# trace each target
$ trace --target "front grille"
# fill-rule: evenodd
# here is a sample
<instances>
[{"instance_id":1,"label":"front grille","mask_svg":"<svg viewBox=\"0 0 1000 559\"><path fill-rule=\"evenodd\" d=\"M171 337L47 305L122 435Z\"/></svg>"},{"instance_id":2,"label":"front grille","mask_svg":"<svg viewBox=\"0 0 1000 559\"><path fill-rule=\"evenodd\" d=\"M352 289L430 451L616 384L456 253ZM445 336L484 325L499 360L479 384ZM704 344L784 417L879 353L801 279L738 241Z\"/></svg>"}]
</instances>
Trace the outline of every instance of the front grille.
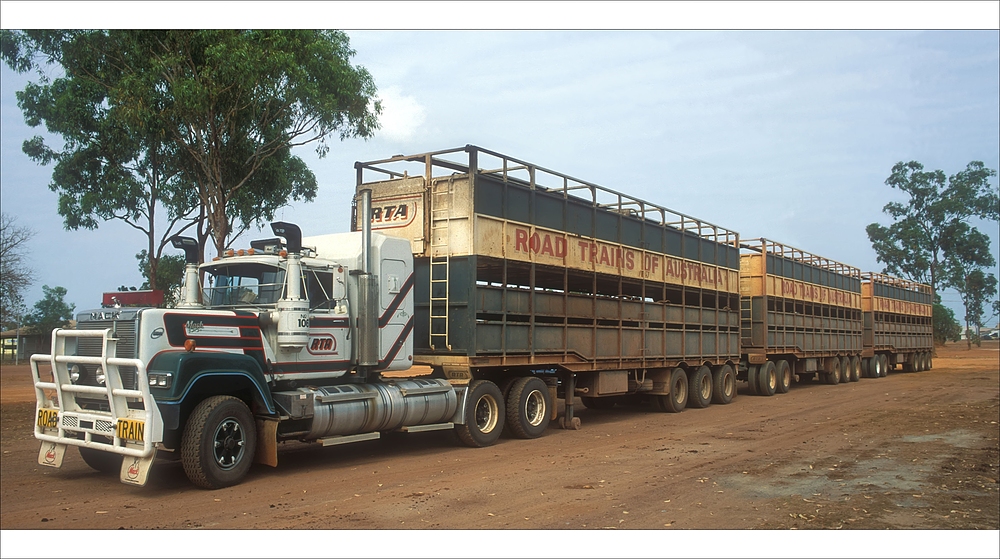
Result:
<instances>
[{"instance_id":1,"label":"front grille","mask_svg":"<svg viewBox=\"0 0 1000 559\"><path fill-rule=\"evenodd\" d=\"M137 320L123 321L103 320L105 321L82 321L78 322L77 328L83 330L94 330L111 329L113 335L118 338L117 349L115 357L124 358L136 358L136 332ZM103 340L99 338L78 338L77 355L100 357L103 349ZM136 389L136 371L135 367L128 366L119 368L122 376L123 387L129 389ZM81 384L97 386L96 377L97 365L83 365L81 373Z\"/></svg>"}]
</instances>

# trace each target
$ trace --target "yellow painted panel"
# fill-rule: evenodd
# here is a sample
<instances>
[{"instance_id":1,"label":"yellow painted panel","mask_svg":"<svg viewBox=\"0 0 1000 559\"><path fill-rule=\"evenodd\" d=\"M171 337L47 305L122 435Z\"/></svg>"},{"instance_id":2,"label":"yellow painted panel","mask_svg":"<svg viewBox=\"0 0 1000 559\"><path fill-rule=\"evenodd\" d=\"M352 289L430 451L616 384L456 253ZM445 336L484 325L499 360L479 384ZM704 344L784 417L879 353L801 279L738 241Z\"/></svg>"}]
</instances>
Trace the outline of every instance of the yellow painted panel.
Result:
<instances>
[{"instance_id":1,"label":"yellow painted panel","mask_svg":"<svg viewBox=\"0 0 1000 559\"><path fill-rule=\"evenodd\" d=\"M672 284L736 293L739 288L739 276L737 271L591 238L486 216L476 215L477 239L476 254L555 266ZM501 247L493 240L497 238L504 239ZM497 235L498 227L504 232Z\"/></svg>"}]
</instances>

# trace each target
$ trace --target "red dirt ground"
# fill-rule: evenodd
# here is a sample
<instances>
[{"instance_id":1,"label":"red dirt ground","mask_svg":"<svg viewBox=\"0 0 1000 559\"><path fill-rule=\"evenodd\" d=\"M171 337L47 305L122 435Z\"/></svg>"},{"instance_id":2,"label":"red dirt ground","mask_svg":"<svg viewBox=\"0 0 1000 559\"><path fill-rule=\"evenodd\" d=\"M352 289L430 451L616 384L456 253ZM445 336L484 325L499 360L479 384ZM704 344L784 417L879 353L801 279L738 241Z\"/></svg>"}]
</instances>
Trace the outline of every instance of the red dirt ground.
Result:
<instances>
[{"instance_id":1,"label":"red dirt ground","mask_svg":"<svg viewBox=\"0 0 1000 559\"><path fill-rule=\"evenodd\" d=\"M694 533L695 548L675 547L686 539L661 531L683 529L847 530L999 530L1000 355L996 341L968 350L961 344L940 348L932 370L838 385L798 384L788 394L769 397L741 395L729 405L662 415L645 406L598 411L578 407L583 427L578 431L551 429L539 440L503 439L493 447L477 450L457 445L450 433L434 432L328 448L300 443L282 445L277 469L255 464L243 485L215 491L198 490L188 482L179 462L158 461L145 488L132 487L90 469L72 448L61 471L37 465L38 442L32 436L34 397L27 368L4 365L0 377L2 440L0 529L6 530L170 529L351 530L390 529L408 531L390 539L359 531L369 547L313 547L339 538L334 534L285 539L273 553L296 556L319 554L457 556L488 555L748 555L769 556L848 555L856 548L834 547L844 542L814 531L807 541L784 532L762 548L742 546L761 540L745 532L722 532L733 541L707 533ZM930 554L976 555L981 551L916 531L859 540L869 555L905 555L913 546ZM453 547L453 536L409 530L575 530L570 532L493 533L489 546ZM642 547L600 547L587 533L600 530L635 531L616 542L642 542ZM36 554L4 544L4 556ZM554 547L523 547L540 537ZM33 542L34 532L7 532ZM439 547L407 548L411 540ZM788 548L789 542L807 542L808 548ZM461 533L458 542L469 540L470 533Z\"/></svg>"}]
</instances>

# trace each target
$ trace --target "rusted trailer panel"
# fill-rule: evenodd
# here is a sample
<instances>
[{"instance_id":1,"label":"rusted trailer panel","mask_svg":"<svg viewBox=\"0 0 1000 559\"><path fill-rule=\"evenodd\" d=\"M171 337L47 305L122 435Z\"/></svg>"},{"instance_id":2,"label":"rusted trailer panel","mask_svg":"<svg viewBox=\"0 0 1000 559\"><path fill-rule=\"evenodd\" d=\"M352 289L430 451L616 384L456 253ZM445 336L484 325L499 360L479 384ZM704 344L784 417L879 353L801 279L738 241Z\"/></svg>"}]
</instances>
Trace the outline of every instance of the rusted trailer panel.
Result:
<instances>
[{"instance_id":1,"label":"rusted trailer panel","mask_svg":"<svg viewBox=\"0 0 1000 559\"><path fill-rule=\"evenodd\" d=\"M862 304L864 320L864 347L862 369L864 376L871 377L884 376L898 364L906 371L922 371L932 368L933 341L932 308L933 298L930 286L876 272L867 272L863 275L862 292Z\"/></svg>"},{"instance_id":2,"label":"rusted trailer panel","mask_svg":"<svg viewBox=\"0 0 1000 559\"><path fill-rule=\"evenodd\" d=\"M487 377L502 386L511 378L525 375L558 377L559 391L582 395L588 405L607 406L626 394L658 396L665 408L683 408L687 401L688 381L701 388L692 405L707 405L713 398L713 382L727 383L735 395L735 366L739 359L739 238L735 232L603 187L475 146L456 149L357 164L359 190L372 189L374 229L410 240L415 258L415 360L435 367L456 383Z\"/></svg>"},{"instance_id":3,"label":"rusted trailer panel","mask_svg":"<svg viewBox=\"0 0 1000 559\"><path fill-rule=\"evenodd\" d=\"M739 378L748 382L751 391L767 395L787 391L794 377L808 381L818 374L828 383L856 381L861 375L862 333L861 273L859 269L760 237L742 243L740 278L743 366Z\"/></svg>"}]
</instances>

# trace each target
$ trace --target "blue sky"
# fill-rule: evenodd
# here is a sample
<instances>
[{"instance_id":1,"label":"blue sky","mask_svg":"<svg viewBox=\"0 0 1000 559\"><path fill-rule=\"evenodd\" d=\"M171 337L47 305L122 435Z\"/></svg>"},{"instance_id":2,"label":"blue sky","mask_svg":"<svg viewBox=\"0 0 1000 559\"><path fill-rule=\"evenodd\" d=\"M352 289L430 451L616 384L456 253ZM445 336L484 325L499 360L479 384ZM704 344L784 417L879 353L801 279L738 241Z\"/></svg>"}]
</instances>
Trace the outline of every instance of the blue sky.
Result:
<instances>
[{"instance_id":1,"label":"blue sky","mask_svg":"<svg viewBox=\"0 0 1000 559\"><path fill-rule=\"evenodd\" d=\"M358 63L373 74L385 107L381 130L373 140L332 141L330 156L319 160L310 147L300 151L317 176L321 190L314 203L289 205L277 217L299 224L307 235L348 230L355 161L476 144L633 195L739 232L743 238L767 237L865 270L881 271L863 228L873 221L888 223L881 206L902 196L883 184L895 162L913 160L951 175L974 159L1000 169L1000 36L995 21L966 18L963 27L992 27L987 30L918 30L940 25L934 16L900 25L916 29L894 30L892 15L868 25L860 11L852 21L884 30L498 30L348 30ZM33 75L17 75L4 66L0 72L1 137L0 194L3 210L34 230L30 262L38 278L25 297L29 307L41 297L41 285L63 285L79 310L99 305L102 292L142 283L133 255L144 247L144 236L121 223L107 222L95 231L66 232L56 211L56 195L47 188L52 168L34 164L20 151L23 140L45 131L26 127L14 96ZM506 22L510 11L485 12L458 21L444 27L478 27L495 16ZM783 23L784 27L813 28L827 26L823 14ZM629 5L639 22L655 3ZM994 254L1000 246L995 224L980 226L992 237ZM680 19L660 20L651 11L650 20L675 29ZM350 22L330 16L330 25L351 29ZM945 300L957 309L957 294L945 293ZM576 27L605 27L603 23L582 21ZM771 21L765 18L745 27L768 27ZM3 20L4 28L19 27L19 21ZM396 17L395 27L416 27ZM234 243L244 247L257 232ZM693 27L711 28L695 18ZM566 25L556 18L545 26ZM909 4L890 3L892 10Z\"/></svg>"}]
</instances>

